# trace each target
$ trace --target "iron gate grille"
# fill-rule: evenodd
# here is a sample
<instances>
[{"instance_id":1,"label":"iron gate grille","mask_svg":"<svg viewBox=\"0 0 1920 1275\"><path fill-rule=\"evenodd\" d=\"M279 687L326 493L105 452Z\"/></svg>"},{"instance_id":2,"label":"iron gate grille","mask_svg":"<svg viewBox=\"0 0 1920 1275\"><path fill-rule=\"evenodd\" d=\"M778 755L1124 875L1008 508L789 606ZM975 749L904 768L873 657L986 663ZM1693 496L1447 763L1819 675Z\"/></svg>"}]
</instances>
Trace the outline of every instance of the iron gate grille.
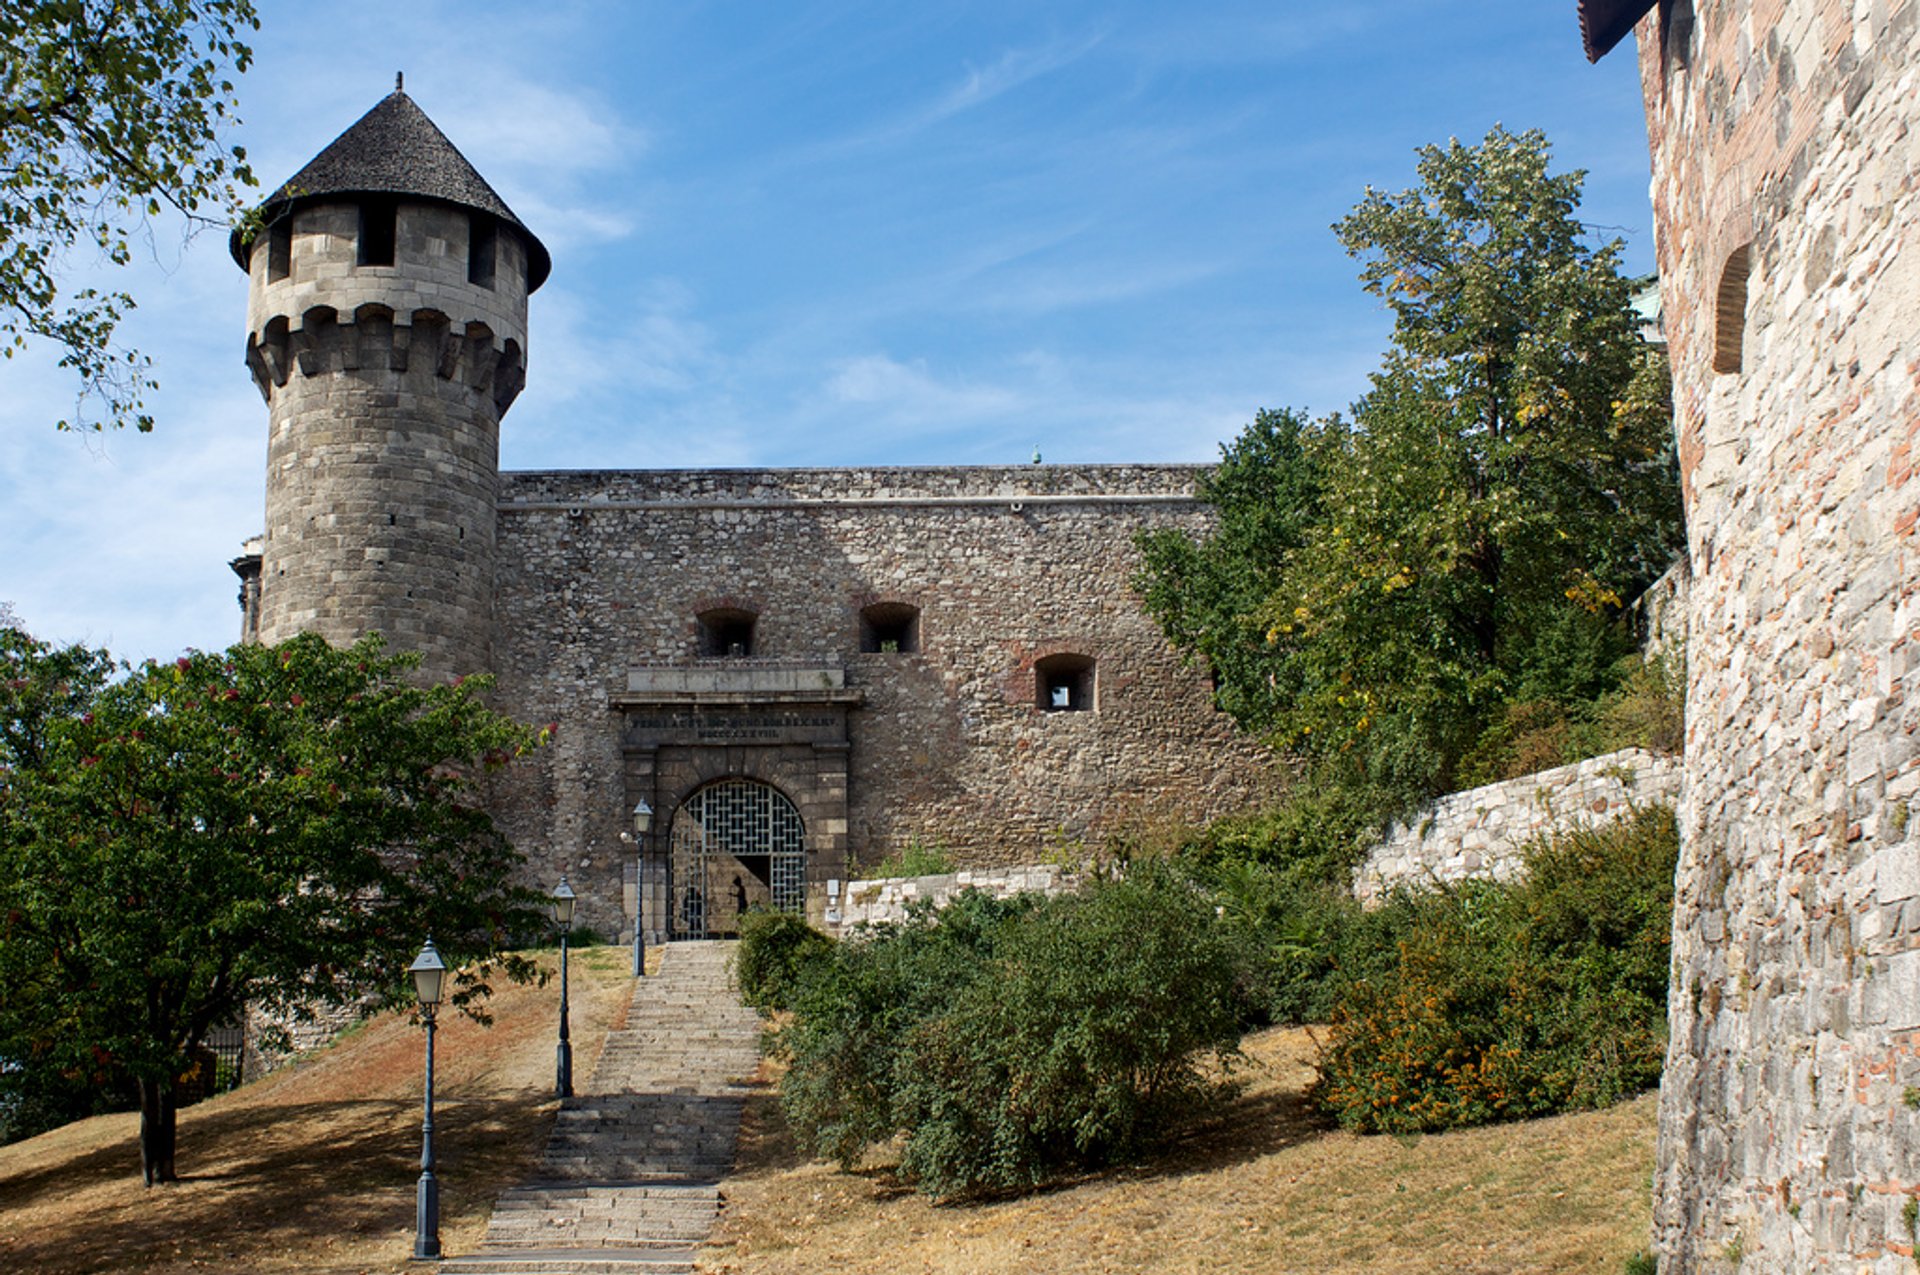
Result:
<instances>
[{"instance_id":1,"label":"iron gate grille","mask_svg":"<svg viewBox=\"0 0 1920 1275\"><path fill-rule=\"evenodd\" d=\"M798 913L804 908L806 861L803 824L794 805L774 787L753 780L725 779L697 791L675 813L671 838L671 938L682 939L735 932L742 904Z\"/></svg>"}]
</instances>

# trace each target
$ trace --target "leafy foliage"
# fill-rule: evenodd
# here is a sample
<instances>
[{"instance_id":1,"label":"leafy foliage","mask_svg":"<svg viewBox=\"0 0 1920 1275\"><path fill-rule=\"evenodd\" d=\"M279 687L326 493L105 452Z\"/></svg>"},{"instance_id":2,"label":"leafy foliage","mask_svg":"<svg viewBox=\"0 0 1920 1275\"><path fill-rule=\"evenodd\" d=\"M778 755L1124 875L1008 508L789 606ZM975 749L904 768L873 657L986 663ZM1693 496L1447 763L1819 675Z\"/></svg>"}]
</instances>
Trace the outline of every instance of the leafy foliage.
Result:
<instances>
[{"instance_id":1,"label":"leafy foliage","mask_svg":"<svg viewBox=\"0 0 1920 1275\"><path fill-rule=\"evenodd\" d=\"M1096 881L1080 894L1042 901L1033 895L1000 902L969 892L943 912L917 911L906 924L840 944L831 963L807 982L781 1043L793 1063L782 1087L788 1116L809 1148L851 1167L873 1144L904 1133L902 1172L930 1194L949 1196L1024 1187L1133 1154L1160 1135L1202 1088L1200 1060L1232 1051L1238 1019L1232 948L1206 899L1164 864L1135 863L1125 879Z\"/></svg>"},{"instance_id":2,"label":"leafy foliage","mask_svg":"<svg viewBox=\"0 0 1920 1275\"><path fill-rule=\"evenodd\" d=\"M1309 760L1315 785L1345 787L1383 812L1453 787L1461 759L1513 702L1577 703L1612 691L1633 641L1619 618L1622 603L1662 571L1680 541L1663 357L1638 338L1616 244L1588 247L1576 216L1582 174L1549 174L1545 137L1494 129L1481 144L1424 147L1417 161L1421 186L1394 196L1372 191L1335 229L1395 318L1394 347L1351 415L1311 424L1265 412L1222 459L1223 480L1208 489L1221 529L1203 542L1164 532L1142 540L1141 596L1176 646L1210 661L1224 710Z\"/></svg>"},{"instance_id":3,"label":"leafy foliage","mask_svg":"<svg viewBox=\"0 0 1920 1275\"><path fill-rule=\"evenodd\" d=\"M1663 1059L1672 884L1678 837L1670 808L1655 807L1598 830L1579 830L1538 843L1527 855L1527 880L1516 887L1474 881L1396 899L1377 922L1370 956L1360 944L1341 980L1316 1093L1319 1101L1351 1129L1393 1132L1432 1130L1603 1105L1657 1083Z\"/></svg>"},{"instance_id":4,"label":"leafy foliage","mask_svg":"<svg viewBox=\"0 0 1920 1275\"><path fill-rule=\"evenodd\" d=\"M116 326L135 302L126 292L86 289L64 294L60 274L73 249L89 245L115 266L131 260L133 236L166 209L185 215L190 225L225 225L239 209L239 188L255 184L240 147L224 148L218 136L234 119L234 87L227 75L245 70L252 58L243 34L259 27L253 0L186 0L133 4L93 0L19 0L0 7L0 48L7 50L0 82L0 332L9 358L35 336L62 347L61 364L80 378L82 409L59 427L153 426L142 397L154 387L147 358L114 345ZM85 415L87 400L97 400L101 416Z\"/></svg>"},{"instance_id":5,"label":"leafy foliage","mask_svg":"<svg viewBox=\"0 0 1920 1275\"><path fill-rule=\"evenodd\" d=\"M1137 580L1144 606L1179 650L1204 659L1215 677L1217 704L1247 728L1264 733L1280 724L1286 707L1300 690L1298 672L1281 649L1266 640L1268 626L1259 613L1278 585L1286 558L1304 546L1309 529L1321 517L1320 498L1326 478L1323 431L1290 411L1262 411L1234 443L1224 449L1220 465L1201 483L1199 495L1218 509L1218 527L1201 542L1170 528L1142 534L1139 543L1142 564Z\"/></svg>"},{"instance_id":6,"label":"leafy foliage","mask_svg":"<svg viewBox=\"0 0 1920 1275\"><path fill-rule=\"evenodd\" d=\"M755 909L741 917L738 944L732 958L733 975L744 1003L764 1013L792 1009L805 976L831 953L832 940L794 914Z\"/></svg>"},{"instance_id":7,"label":"leafy foliage","mask_svg":"<svg viewBox=\"0 0 1920 1275\"><path fill-rule=\"evenodd\" d=\"M407 679L417 659L387 654L376 637L339 652L312 635L119 672L102 652L53 648L12 631L0 635L0 1056L20 1065L0 1086L46 1074L91 1083L129 1075L141 1087L143 1166L148 1182L173 1178L173 1088L210 1028L234 1020L246 1004L300 1016L318 1006L403 996L401 972L429 934L457 969L452 1003L477 1015L494 971L524 978L531 967L500 952L508 938L541 928L540 898L508 883L518 858L474 801L477 775L535 744L534 736L483 706L484 681L423 689Z\"/></svg>"}]
</instances>

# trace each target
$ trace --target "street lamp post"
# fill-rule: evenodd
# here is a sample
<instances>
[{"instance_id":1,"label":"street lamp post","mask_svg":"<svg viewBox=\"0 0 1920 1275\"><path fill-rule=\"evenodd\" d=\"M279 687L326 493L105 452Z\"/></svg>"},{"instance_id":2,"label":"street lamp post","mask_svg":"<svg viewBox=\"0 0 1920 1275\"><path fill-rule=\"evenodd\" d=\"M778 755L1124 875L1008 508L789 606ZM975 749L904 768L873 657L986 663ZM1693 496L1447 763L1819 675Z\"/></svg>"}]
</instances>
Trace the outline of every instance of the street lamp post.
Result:
<instances>
[{"instance_id":1,"label":"street lamp post","mask_svg":"<svg viewBox=\"0 0 1920 1275\"><path fill-rule=\"evenodd\" d=\"M561 989L559 1034L556 1069L556 1096L562 1099L573 1097L568 995L568 938L574 910L575 896L564 875L551 896L552 915L560 932Z\"/></svg>"},{"instance_id":2,"label":"street lamp post","mask_svg":"<svg viewBox=\"0 0 1920 1275\"><path fill-rule=\"evenodd\" d=\"M435 1012L441 999L446 968L430 938L410 967L426 1032L422 1169L417 1188L417 1205L415 1259L431 1259L440 1257L438 1184L434 1172L433 1129Z\"/></svg>"},{"instance_id":3,"label":"street lamp post","mask_svg":"<svg viewBox=\"0 0 1920 1275\"><path fill-rule=\"evenodd\" d=\"M632 960L634 977L641 977L645 975L644 958L644 946L645 884L644 871L647 836L653 820L653 811L643 797L631 812L636 840L635 913Z\"/></svg>"}]
</instances>

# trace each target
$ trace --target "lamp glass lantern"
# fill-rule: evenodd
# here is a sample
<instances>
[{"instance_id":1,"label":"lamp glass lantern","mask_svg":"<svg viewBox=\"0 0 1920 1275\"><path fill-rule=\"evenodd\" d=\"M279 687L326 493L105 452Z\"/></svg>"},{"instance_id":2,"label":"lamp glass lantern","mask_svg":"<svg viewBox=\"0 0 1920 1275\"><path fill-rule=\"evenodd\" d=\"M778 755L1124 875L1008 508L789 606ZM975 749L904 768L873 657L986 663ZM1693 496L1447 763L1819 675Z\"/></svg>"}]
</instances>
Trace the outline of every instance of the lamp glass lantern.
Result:
<instances>
[{"instance_id":1,"label":"lamp glass lantern","mask_svg":"<svg viewBox=\"0 0 1920 1275\"><path fill-rule=\"evenodd\" d=\"M430 1015L441 1001L445 976L447 968L430 938L409 968L414 984L418 1001L423 1011Z\"/></svg>"},{"instance_id":2,"label":"lamp glass lantern","mask_svg":"<svg viewBox=\"0 0 1920 1275\"><path fill-rule=\"evenodd\" d=\"M556 925L563 931L570 930L575 904L576 896L564 875L551 894L551 912Z\"/></svg>"},{"instance_id":3,"label":"lamp glass lantern","mask_svg":"<svg viewBox=\"0 0 1920 1275\"><path fill-rule=\"evenodd\" d=\"M636 805L633 810L632 815L635 832L640 836L644 837L650 830L653 819L653 810L643 798Z\"/></svg>"}]
</instances>

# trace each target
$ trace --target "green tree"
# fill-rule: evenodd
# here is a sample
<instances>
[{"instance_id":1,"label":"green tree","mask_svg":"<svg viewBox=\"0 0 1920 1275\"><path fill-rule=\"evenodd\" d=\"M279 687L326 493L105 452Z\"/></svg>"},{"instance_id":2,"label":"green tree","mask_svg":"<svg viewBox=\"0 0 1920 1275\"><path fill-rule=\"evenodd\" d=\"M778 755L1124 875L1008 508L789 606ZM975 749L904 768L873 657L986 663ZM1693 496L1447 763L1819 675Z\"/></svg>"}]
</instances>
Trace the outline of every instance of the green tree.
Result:
<instances>
[{"instance_id":1,"label":"green tree","mask_svg":"<svg viewBox=\"0 0 1920 1275\"><path fill-rule=\"evenodd\" d=\"M1222 504L1220 536L1186 555L1149 556L1145 597L1175 587L1198 599L1236 590L1231 626L1203 616L1202 634L1168 623L1170 638L1212 659L1217 674L1251 682L1220 701L1243 721L1314 759L1327 777L1403 802L1445 789L1460 758L1508 701L1589 699L1608 688L1630 639L1619 619L1622 605L1664 568L1679 545L1680 522L1663 357L1639 338L1616 242L1589 247L1577 215L1582 173L1551 174L1545 137L1494 129L1478 147L1456 141L1419 152L1419 187L1394 196L1371 190L1335 231L1362 264L1362 281L1394 314L1394 346L1351 416L1319 425L1317 497L1302 527L1254 544L1258 564L1238 562L1227 531L1256 515ZM1181 580L1176 568L1199 562L1207 586Z\"/></svg>"},{"instance_id":2,"label":"green tree","mask_svg":"<svg viewBox=\"0 0 1920 1275\"><path fill-rule=\"evenodd\" d=\"M1181 651L1204 659L1213 675L1217 705L1251 730L1268 731L1299 688L1286 652L1267 640L1262 608L1279 583L1282 565L1305 541L1308 530L1318 518L1324 481L1323 430L1292 411L1262 411L1234 443L1222 449L1221 463L1200 485L1199 495L1218 509L1218 527L1202 541L1170 528L1144 533L1138 541L1143 563L1135 581L1145 607Z\"/></svg>"},{"instance_id":3,"label":"green tree","mask_svg":"<svg viewBox=\"0 0 1920 1275\"><path fill-rule=\"evenodd\" d=\"M474 801L476 778L536 742L536 736L484 707L484 680L422 689L407 679L418 660L387 653L375 637L340 651L311 636L117 671L102 651L52 647L10 631L0 635L0 1056L14 1065L0 1080L19 1087L49 1075L88 1084L129 1077L140 1090L142 1175L147 1184L174 1179L176 1085L208 1031L252 1006L301 1016L321 1007L402 995L400 971L429 934L459 970L454 1003L477 1013L494 971L524 978L531 967L502 953L510 941L539 927L538 898L508 880L519 859Z\"/></svg>"},{"instance_id":4,"label":"green tree","mask_svg":"<svg viewBox=\"0 0 1920 1275\"><path fill-rule=\"evenodd\" d=\"M190 226L224 225L241 210L238 188L255 184L241 148L223 146L219 135L234 119L234 87L227 75L247 69L252 53L241 37L259 26L252 0L167 0L163 3L126 3L121 0L12 0L0 8L0 315L1 350L10 358L32 338L44 338L62 349L60 363L81 379L80 406L59 428L153 427L142 398L154 386L148 358L114 343L116 327L135 302L125 291L63 290L61 274L74 249L87 244L116 266L130 261L134 233L167 208L185 216Z\"/></svg>"}]
</instances>

